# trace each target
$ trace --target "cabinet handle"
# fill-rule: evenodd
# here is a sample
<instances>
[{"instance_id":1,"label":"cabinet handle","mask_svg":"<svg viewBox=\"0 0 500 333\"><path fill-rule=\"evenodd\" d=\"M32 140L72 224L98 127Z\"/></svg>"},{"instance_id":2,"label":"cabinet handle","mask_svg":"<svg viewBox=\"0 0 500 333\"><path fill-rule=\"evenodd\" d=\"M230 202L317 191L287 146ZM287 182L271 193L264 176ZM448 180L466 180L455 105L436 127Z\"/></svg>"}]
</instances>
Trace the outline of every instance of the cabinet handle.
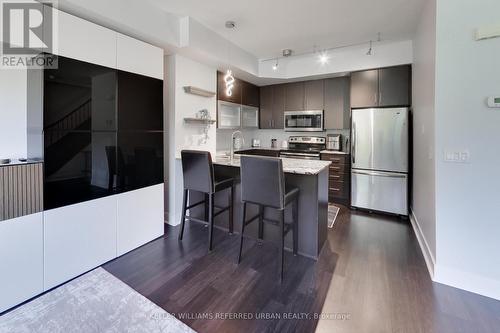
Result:
<instances>
[{"instance_id":1,"label":"cabinet handle","mask_svg":"<svg viewBox=\"0 0 500 333\"><path fill-rule=\"evenodd\" d=\"M374 100L375 106L377 104L378 100L378 93L375 93L374 96Z\"/></svg>"},{"instance_id":2,"label":"cabinet handle","mask_svg":"<svg viewBox=\"0 0 500 333\"><path fill-rule=\"evenodd\" d=\"M336 191L340 191L340 189L336 188L330 188L330 190Z\"/></svg>"},{"instance_id":3,"label":"cabinet handle","mask_svg":"<svg viewBox=\"0 0 500 333\"><path fill-rule=\"evenodd\" d=\"M381 104L382 104L382 92L379 92L379 98L378 103Z\"/></svg>"}]
</instances>

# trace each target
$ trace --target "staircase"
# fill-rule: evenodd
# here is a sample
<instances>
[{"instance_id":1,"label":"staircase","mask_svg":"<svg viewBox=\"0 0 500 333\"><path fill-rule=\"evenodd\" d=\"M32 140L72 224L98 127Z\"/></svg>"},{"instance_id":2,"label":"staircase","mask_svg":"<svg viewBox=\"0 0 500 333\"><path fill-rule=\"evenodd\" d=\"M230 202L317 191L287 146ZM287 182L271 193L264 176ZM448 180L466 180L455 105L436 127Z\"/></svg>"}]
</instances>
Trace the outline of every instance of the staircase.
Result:
<instances>
[{"instance_id":1,"label":"staircase","mask_svg":"<svg viewBox=\"0 0 500 333\"><path fill-rule=\"evenodd\" d=\"M45 171L46 177L49 177L60 169L70 161L87 146L91 144L91 137L90 133L91 125L91 100L89 99L79 106L74 110L59 120L49 125L44 128L45 140L44 144L45 150Z\"/></svg>"}]
</instances>

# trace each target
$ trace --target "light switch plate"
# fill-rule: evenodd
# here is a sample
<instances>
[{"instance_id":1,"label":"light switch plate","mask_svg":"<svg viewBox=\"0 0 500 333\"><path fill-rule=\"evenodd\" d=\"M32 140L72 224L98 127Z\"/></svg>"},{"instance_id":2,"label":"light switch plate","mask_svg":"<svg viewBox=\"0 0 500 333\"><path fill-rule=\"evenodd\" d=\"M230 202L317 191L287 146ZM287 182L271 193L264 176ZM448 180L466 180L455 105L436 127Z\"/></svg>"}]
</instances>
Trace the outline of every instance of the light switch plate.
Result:
<instances>
[{"instance_id":1,"label":"light switch plate","mask_svg":"<svg viewBox=\"0 0 500 333\"><path fill-rule=\"evenodd\" d=\"M469 163L470 159L470 154L468 150L465 150L461 151L445 151L444 154L444 160L445 162L458 163Z\"/></svg>"}]
</instances>

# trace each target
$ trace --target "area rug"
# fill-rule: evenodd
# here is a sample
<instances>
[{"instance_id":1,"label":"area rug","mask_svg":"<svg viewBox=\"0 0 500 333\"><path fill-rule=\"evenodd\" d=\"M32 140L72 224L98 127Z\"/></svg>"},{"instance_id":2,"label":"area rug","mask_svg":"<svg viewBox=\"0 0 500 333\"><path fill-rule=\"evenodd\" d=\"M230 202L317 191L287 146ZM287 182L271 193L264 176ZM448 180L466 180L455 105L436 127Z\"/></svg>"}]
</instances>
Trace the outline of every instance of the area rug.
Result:
<instances>
[{"instance_id":1,"label":"area rug","mask_svg":"<svg viewBox=\"0 0 500 333\"><path fill-rule=\"evenodd\" d=\"M0 332L48 332L52 333L61 332L118 332L195 332L186 325L135 291L127 285L103 269L98 268L35 299L0 317Z\"/></svg>"},{"instance_id":2,"label":"area rug","mask_svg":"<svg viewBox=\"0 0 500 333\"><path fill-rule=\"evenodd\" d=\"M328 207L328 227L331 228L332 228L336 220L338 214L340 210L340 208L332 204L329 204Z\"/></svg>"}]
</instances>

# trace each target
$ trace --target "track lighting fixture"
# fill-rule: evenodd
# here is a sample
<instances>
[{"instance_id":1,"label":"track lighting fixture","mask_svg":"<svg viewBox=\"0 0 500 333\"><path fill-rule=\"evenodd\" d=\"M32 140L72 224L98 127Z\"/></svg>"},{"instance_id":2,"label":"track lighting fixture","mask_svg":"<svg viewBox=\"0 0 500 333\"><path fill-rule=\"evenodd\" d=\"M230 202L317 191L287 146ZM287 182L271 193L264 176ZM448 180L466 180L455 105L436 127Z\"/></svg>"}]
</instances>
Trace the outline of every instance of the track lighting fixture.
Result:
<instances>
[{"instance_id":1,"label":"track lighting fixture","mask_svg":"<svg viewBox=\"0 0 500 333\"><path fill-rule=\"evenodd\" d=\"M370 40L369 44L369 48L366 54L366 55L371 56L373 54L372 51L372 40Z\"/></svg>"},{"instance_id":2,"label":"track lighting fixture","mask_svg":"<svg viewBox=\"0 0 500 333\"><path fill-rule=\"evenodd\" d=\"M277 58L276 61L273 65L272 68L274 71L278 70L279 64L279 62Z\"/></svg>"}]
</instances>

